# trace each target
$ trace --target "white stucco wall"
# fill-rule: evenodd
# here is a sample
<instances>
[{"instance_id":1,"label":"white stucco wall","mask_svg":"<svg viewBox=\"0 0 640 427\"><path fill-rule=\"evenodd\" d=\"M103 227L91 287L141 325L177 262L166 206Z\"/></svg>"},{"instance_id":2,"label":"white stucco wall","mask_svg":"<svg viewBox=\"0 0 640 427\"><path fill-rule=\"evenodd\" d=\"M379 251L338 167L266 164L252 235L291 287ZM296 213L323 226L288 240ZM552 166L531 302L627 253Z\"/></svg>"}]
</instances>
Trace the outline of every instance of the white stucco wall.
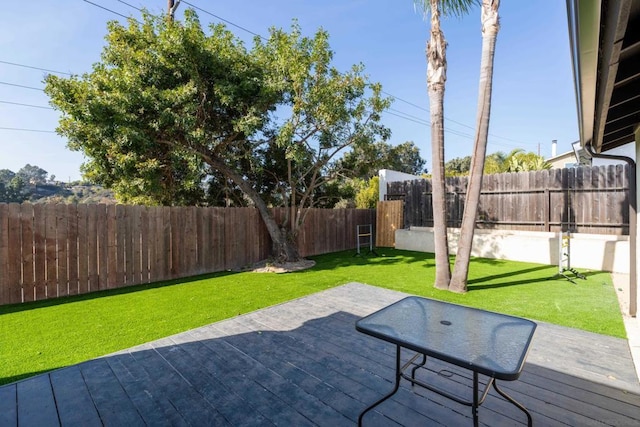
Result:
<instances>
[{"instance_id":1,"label":"white stucco wall","mask_svg":"<svg viewBox=\"0 0 640 427\"><path fill-rule=\"evenodd\" d=\"M485 258L504 259L554 265L558 264L560 247L557 233L541 232L476 230L471 255ZM629 265L630 261L628 236L617 236L577 233L571 235L570 246L570 259L571 267L579 269L588 269L622 273L629 273ZM412 227L408 229L396 230L395 238L396 242L395 247L401 249L428 252L435 252L433 240L433 229L429 227ZM448 234L450 253L455 254L457 250L457 244L459 236L459 229L449 229Z\"/></svg>"},{"instance_id":2,"label":"white stucco wall","mask_svg":"<svg viewBox=\"0 0 640 427\"><path fill-rule=\"evenodd\" d=\"M635 161L636 157L636 150L635 144L634 142L606 151L601 154L608 155L620 155L624 156L629 157ZM621 161L602 158L598 158L594 157L592 160L592 166L598 166L616 164L626 164L626 162Z\"/></svg>"}]
</instances>

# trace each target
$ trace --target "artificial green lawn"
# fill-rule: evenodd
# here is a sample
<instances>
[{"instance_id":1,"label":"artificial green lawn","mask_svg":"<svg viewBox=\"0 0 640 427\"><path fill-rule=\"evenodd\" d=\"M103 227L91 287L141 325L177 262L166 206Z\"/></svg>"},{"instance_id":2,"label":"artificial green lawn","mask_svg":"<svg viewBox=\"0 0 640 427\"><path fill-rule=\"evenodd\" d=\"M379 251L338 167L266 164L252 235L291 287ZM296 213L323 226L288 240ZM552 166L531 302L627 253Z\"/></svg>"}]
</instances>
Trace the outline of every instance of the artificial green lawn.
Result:
<instances>
[{"instance_id":1,"label":"artificial green lawn","mask_svg":"<svg viewBox=\"0 0 640 427\"><path fill-rule=\"evenodd\" d=\"M549 280L558 270L553 266L487 259L473 259L469 276L469 293L462 295L433 289L434 269L433 254L385 249L378 249L379 256L354 257L352 251L315 256L316 266L309 270L286 274L264 273L223 273L169 282L26 304L0 307L0 385L42 372L76 363L203 325L343 284L354 281L490 310L624 338L625 332L615 292L608 272L585 272L587 280L577 279L575 285L564 279Z\"/></svg>"}]
</instances>

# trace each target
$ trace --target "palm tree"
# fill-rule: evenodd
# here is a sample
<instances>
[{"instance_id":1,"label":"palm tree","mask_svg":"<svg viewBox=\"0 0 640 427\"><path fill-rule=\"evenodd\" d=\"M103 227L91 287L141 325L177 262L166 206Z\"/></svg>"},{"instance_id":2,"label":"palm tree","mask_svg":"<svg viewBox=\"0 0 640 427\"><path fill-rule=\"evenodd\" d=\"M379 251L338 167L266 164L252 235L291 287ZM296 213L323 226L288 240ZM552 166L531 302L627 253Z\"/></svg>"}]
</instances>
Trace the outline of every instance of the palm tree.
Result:
<instances>
[{"instance_id":1,"label":"palm tree","mask_svg":"<svg viewBox=\"0 0 640 427\"><path fill-rule=\"evenodd\" d=\"M432 202L434 222L434 240L436 263L435 287L439 289L448 289L451 278L447 233L447 224L444 155L444 96L446 77L446 48L447 44L440 26L440 14L451 14L460 16L467 12L477 0L429 0L428 5L426 0L416 0L415 5L421 5L425 16L430 15L430 38L427 44L427 88L430 106L431 135L432 153Z\"/></svg>"},{"instance_id":2,"label":"palm tree","mask_svg":"<svg viewBox=\"0 0 640 427\"><path fill-rule=\"evenodd\" d=\"M486 152L490 117L493 69L496 39L499 29L499 19L498 14L499 0L483 0L481 11L482 33L482 49L476 131L468 186L454 269L449 288L451 291L463 293L467 291L467 279L476 219L480 196Z\"/></svg>"},{"instance_id":3,"label":"palm tree","mask_svg":"<svg viewBox=\"0 0 640 427\"><path fill-rule=\"evenodd\" d=\"M505 160L503 168L504 172L521 172L541 170L551 169L551 164L545 161L543 157L533 152L526 152L522 149L514 149Z\"/></svg>"}]
</instances>

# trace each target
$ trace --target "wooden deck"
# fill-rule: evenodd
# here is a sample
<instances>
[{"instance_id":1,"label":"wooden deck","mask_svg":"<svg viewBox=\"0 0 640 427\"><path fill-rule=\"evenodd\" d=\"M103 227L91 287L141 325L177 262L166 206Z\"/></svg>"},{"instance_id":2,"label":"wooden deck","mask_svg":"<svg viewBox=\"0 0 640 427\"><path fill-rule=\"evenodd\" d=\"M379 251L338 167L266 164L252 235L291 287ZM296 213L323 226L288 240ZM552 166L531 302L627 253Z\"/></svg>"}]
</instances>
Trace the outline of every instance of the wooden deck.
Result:
<instances>
[{"instance_id":1,"label":"wooden deck","mask_svg":"<svg viewBox=\"0 0 640 427\"><path fill-rule=\"evenodd\" d=\"M354 331L354 321L405 296L401 293L355 283L351 283L297 300L213 324L97 359L11 384L0 388L0 426L38 426L235 425L333 426L354 425L360 412L392 388L394 347ZM502 388L528 408L537 426L571 425L640 425L640 390L626 341L540 323L524 372L517 382L501 382ZM424 390L413 390L404 384L394 397L366 415L363 425L471 425L470 409ZM520 425L526 421L522 413L492 391L480 411L480 423L487 426ZM461 394L470 393L470 374L461 370L435 363L427 376Z\"/></svg>"}]
</instances>

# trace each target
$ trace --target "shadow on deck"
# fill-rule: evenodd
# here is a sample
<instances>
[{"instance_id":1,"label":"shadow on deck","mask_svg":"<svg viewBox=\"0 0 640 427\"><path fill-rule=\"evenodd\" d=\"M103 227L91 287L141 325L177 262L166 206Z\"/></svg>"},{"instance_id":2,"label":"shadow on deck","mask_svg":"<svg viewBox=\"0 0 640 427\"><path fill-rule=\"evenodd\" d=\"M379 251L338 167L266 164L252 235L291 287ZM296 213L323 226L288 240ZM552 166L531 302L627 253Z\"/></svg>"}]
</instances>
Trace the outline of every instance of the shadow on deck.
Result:
<instances>
[{"instance_id":1,"label":"shadow on deck","mask_svg":"<svg viewBox=\"0 0 640 427\"><path fill-rule=\"evenodd\" d=\"M395 347L355 331L354 324L357 319L406 296L397 292L354 283L203 327L97 359L0 387L0 425L40 426L75 425L89 426L182 425L354 425L361 411L392 388ZM535 425L640 425L640 387L634 373L626 341L555 326L542 324L538 329L528 361L519 381L500 383L506 391L531 411ZM472 425L470 409L432 393L404 385L395 396L366 415L363 425ZM480 411L480 423L489 426L525 424L526 420L521 412L492 391ZM471 373L435 361L423 375L468 398L471 392Z\"/></svg>"}]
</instances>

